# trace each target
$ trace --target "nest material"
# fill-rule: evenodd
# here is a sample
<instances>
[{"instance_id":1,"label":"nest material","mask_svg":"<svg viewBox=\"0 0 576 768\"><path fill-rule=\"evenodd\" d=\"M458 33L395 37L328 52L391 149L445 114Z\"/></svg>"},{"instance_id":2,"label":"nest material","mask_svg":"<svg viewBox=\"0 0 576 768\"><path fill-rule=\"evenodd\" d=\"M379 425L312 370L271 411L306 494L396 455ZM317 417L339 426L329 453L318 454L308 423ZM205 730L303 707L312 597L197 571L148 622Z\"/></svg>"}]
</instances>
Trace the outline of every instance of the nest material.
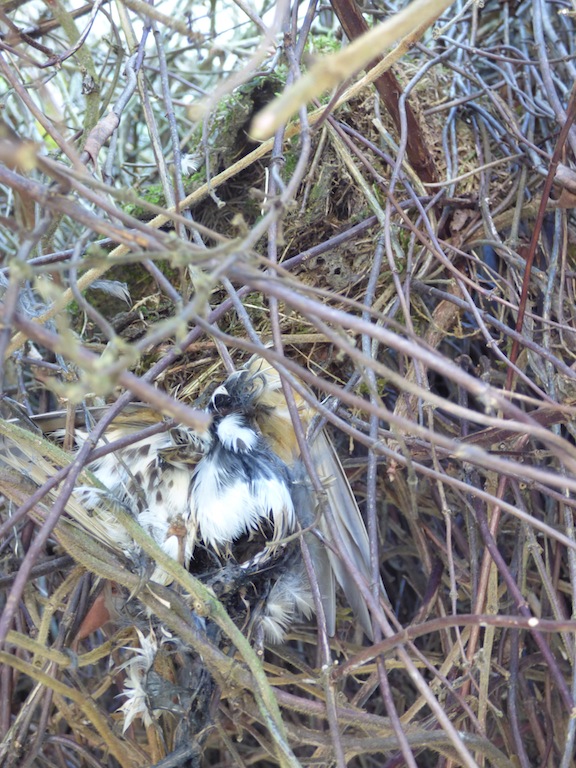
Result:
<instances>
[{"instance_id":1,"label":"nest material","mask_svg":"<svg viewBox=\"0 0 576 768\"><path fill-rule=\"evenodd\" d=\"M31 547L60 501L61 485L39 498L24 517L9 517L72 458L43 444L27 422L28 438L9 424L20 411L4 399L3 440L22 452L20 468L2 467L2 594L26 578L3 653L0 765L144 766L160 762L175 749L178 765L254 764L398 764L412 750L418 765L570 765L574 735L571 714L573 682L574 507L574 220L570 190L557 184L542 220L538 208L568 96L574 35L572 18L537 0L517 5L495 3L461 16L439 41L410 51L396 68L422 126L423 138L445 187L424 186L411 174L394 128L367 89L312 135L308 161L290 200L281 200L281 186L270 194L270 155L256 158L245 134L250 107L242 106L242 121L230 119L234 135L208 140L213 184L189 204L207 250L190 244L193 223L166 215L162 222L141 188L146 217L121 218L129 204L119 197L116 209L89 179L69 180L24 140L44 141L9 100L5 117L14 173L41 186L36 207L11 177L3 176L2 199L11 223L0 246L11 258L54 257L30 262L33 278L27 288L12 262L1 315L12 334L5 342L4 393L39 415L70 402L109 403L135 381L120 372L130 366L140 379L151 368L160 388L186 403L199 404L225 375L225 346L239 366L252 351L250 339L277 340L319 397L339 395L324 414L370 529L388 597L376 620L385 637L373 650L357 632L349 609L342 604L329 672L314 623L293 628L287 645L268 649L260 661L254 651L224 636L206 637L190 620L190 607L209 613L209 598L175 587L148 592L121 552L105 548L87 525L72 525L66 513L36 553ZM141 92L122 112L111 196L132 186L133 162L153 164L147 180L174 193L172 158L155 155L151 136L170 148L167 94L147 114ZM122 666L138 644L136 629L165 631L160 653L147 673L155 680L154 722L136 721L122 734ZM57 292L96 268L125 282L137 303L128 311L117 296L96 302L94 293L68 295L66 313L37 326ZM78 641L80 620L106 579L122 573L122 585L113 597L121 620ZM121 64L120 49L106 53L95 48L92 54L106 76L98 105L119 99L110 62ZM289 185L304 149L293 137L271 164ZM47 87L80 89L80 67L72 58ZM83 115L63 106L68 127L91 129L88 97ZM188 69L218 54L211 46L185 52ZM219 78L206 67L193 77L200 88L213 89ZM160 76L150 63L144 86L162 94ZM562 163L570 176L574 149L569 135ZM176 122L182 138L190 128L179 104ZM538 237L535 261L526 272L530 241ZM108 236L90 260L84 246ZM179 76L178 57L159 66ZM37 37L55 46L42 20ZM142 386L138 395L154 400L155 389ZM246 621L240 600L231 611ZM99 358L79 355L80 344ZM29 38L20 47L35 56ZM106 349L111 327L118 335Z\"/></svg>"}]
</instances>

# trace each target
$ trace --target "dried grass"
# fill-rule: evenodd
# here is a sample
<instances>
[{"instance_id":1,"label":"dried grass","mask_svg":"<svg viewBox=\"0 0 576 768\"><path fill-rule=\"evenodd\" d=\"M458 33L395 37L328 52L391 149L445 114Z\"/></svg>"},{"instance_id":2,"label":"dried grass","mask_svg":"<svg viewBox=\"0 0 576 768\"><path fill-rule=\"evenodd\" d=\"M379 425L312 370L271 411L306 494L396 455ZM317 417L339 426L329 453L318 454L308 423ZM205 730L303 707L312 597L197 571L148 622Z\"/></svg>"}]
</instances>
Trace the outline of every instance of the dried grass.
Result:
<instances>
[{"instance_id":1,"label":"dried grass","mask_svg":"<svg viewBox=\"0 0 576 768\"><path fill-rule=\"evenodd\" d=\"M368 87L311 131L305 126L273 150L247 141L253 80L246 62L221 54L226 66L246 73L242 122L221 120L234 108L225 94L220 101L220 121L208 121L211 186L201 175L174 187L171 128L200 142L201 128L191 125L184 106L192 101L181 73L208 91L223 79L200 59L218 55L217 39L163 42L145 59L136 97L122 104L117 145L100 151L104 182L85 170L73 131L90 132L107 103L118 106L124 86L120 47L84 49L85 61L71 57L38 92L45 114L54 95L69 93L43 139L26 93L6 99L0 194L8 228L0 235L7 281L2 307L4 441L20 449L20 469L2 467L2 586L4 647L0 654L0 766L286 765L563 766L573 765L575 539L573 522L576 452L574 447L575 231L571 186L558 180L551 200L539 210L547 176L557 160L572 174L575 129L555 155L558 128L573 108L567 84L574 80L573 21L555 6L538 1L470 7L436 42L415 45L396 68L421 124L439 183L425 185L411 173L399 138ZM85 462L48 451L38 435L15 432L16 400L32 418L65 405L109 403L107 423L134 395L194 426L196 412L159 399L159 389L192 406L255 350L310 386L365 514L387 594L373 614L377 640L368 645L343 604L329 662L315 625L293 627L288 645L268 649L262 661L239 637L216 646L198 633L185 605L219 612L177 567L174 576L190 598L179 613L165 609L178 590L146 590L121 553L105 548L90 527L67 523L68 497ZM163 712L147 730L138 722L122 735L120 666L137 640L133 625L143 621L143 603L178 640L157 659L157 674L194 693L185 714ZM32 38L60 52L65 47L66 9L55 32L42 26L27 39L7 33L1 88L46 80ZM99 582L115 575L125 617L106 635L98 631L74 646L75 633ZM134 305L86 289L101 276L127 282ZM112 39L144 49L127 22L109 21ZM102 91L84 96L78 91L81 68L97 73ZM192 754L160 762L180 743L192 745ZM169 206L186 195L187 204L176 217ZM20 25L27 5L7 10ZM536 243L534 262L525 271L532 243ZM64 137L57 157L45 155ZM161 82L171 75L170 99ZM151 184L163 186L152 203Z\"/></svg>"}]
</instances>

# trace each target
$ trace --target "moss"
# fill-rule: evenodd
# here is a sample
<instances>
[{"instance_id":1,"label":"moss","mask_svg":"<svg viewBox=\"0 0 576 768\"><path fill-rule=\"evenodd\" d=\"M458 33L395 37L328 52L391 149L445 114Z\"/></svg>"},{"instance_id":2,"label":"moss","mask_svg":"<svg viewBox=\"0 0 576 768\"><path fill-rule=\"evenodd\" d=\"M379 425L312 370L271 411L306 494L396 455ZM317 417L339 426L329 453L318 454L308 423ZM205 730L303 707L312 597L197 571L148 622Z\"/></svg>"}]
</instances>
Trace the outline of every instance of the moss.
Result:
<instances>
[{"instance_id":1,"label":"moss","mask_svg":"<svg viewBox=\"0 0 576 768\"><path fill-rule=\"evenodd\" d=\"M148 203L162 208L166 208L166 198L161 184L151 184L141 189L137 195L133 190L126 190L126 197L129 199L139 199ZM122 206L124 212L140 220L149 220L153 218L155 214L145 207L139 201L127 202ZM183 176L182 181L185 194L188 195L200 186L205 182L205 176L203 172L198 172L190 176Z\"/></svg>"},{"instance_id":2,"label":"moss","mask_svg":"<svg viewBox=\"0 0 576 768\"><path fill-rule=\"evenodd\" d=\"M320 34L309 36L305 48L306 52L313 55L326 55L340 50L342 46L342 41L338 39L332 34Z\"/></svg>"},{"instance_id":3,"label":"moss","mask_svg":"<svg viewBox=\"0 0 576 768\"><path fill-rule=\"evenodd\" d=\"M273 74L260 75L235 89L221 100L209 118L207 143L210 151L211 161L211 170L213 174L231 165L257 145L249 138L248 129L254 115L274 98L285 87L287 68L279 65ZM192 138L191 144L201 148L204 128L200 122Z\"/></svg>"}]
</instances>

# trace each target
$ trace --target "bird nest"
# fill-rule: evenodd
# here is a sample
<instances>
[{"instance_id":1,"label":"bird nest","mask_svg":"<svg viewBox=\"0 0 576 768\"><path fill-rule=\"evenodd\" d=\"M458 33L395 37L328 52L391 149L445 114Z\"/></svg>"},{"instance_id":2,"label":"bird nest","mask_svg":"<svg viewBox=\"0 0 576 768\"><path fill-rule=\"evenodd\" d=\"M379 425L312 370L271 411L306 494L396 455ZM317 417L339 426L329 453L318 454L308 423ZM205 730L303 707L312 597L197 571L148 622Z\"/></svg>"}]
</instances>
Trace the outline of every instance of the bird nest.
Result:
<instances>
[{"instance_id":1,"label":"bird nest","mask_svg":"<svg viewBox=\"0 0 576 768\"><path fill-rule=\"evenodd\" d=\"M3 357L1 503L1 766L78 766L323 765L520 766L573 764L574 712L575 471L574 152L573 19L560 4L489 2L448 11L431 36L405 46L395 60L395 82L371 64L364 86L348 80L267 143L255 143L250 134L253 116L293 79L303 55L311 68L340 47L339 36L306 17L282 55L241 36L219 43L219 34L241 11L221 1L206 33L179 14L132 0L120 16L101 16L112 43L84 45L72 31L87 20L66 8L35 23L14 3L4 43L17 68L0 62L3 88L8 89L0 132L0 189L4 218L0 347ZM373 623L370 641L341 594L333 637L321 619L293 622L283 642L261 647L246 630L252 597L236 587L234 571L189 573L160 549L124 508L109 513L141 555L135 559L111 539L101 510L83 508L73 489L93 482L86 468L105 447L111 423L129 423L126 445L176 424L198 430L214 388L256 353L268 361L315 412L306 438L327 430L370 534L372 582L356 574ZM333 7L350 38L353 6L334 0ZM94 604L104 600L113 609L104 627L92 622ZM147 698L149 717L129 715L137 695ZM149 581L151 562L169 574L162 584ZM74 429L93 431L77 453ZM144 417L129 411L133 399L148 404ZM254 31L270 25L249 13Z\"/></svg>"}]
</instances>

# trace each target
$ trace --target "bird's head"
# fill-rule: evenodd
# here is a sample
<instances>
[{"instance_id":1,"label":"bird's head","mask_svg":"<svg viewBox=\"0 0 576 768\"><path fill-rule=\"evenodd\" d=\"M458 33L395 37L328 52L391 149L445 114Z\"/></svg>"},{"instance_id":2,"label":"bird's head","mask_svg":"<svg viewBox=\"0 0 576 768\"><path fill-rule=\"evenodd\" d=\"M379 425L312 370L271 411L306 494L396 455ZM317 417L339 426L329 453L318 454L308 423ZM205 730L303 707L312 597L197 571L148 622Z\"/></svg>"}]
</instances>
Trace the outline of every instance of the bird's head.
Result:
<instances>
[{"instance_id":1,"label":"bird's head","mask_svg":"<svg viewBox=\"0 0 576 768\"><path fill-rule=\"evenodd\" d=\"M226 381L215 390L209 403L208 410L213 416L212 432L222 446L235 453L245 453L254 449L259 442L259 433L255 427L253 419L254 404L259 388L255 377L245 370L241 370L230 375Z\"/></svg>"},{"instance_id":2,"label":"bird's head","mask_svg":"<svg viewBox=\"0 0 576 768\"><path fill-rule=\"evenodd\" d=\"M265 385L265 381L259 374L255 375L249 371L244 369L231 374L222 385L215 390L210 401L209 409L214 415L223 417L235 413L243 413L248 415L252 412Z\"/></svg>"}]
</instances>

